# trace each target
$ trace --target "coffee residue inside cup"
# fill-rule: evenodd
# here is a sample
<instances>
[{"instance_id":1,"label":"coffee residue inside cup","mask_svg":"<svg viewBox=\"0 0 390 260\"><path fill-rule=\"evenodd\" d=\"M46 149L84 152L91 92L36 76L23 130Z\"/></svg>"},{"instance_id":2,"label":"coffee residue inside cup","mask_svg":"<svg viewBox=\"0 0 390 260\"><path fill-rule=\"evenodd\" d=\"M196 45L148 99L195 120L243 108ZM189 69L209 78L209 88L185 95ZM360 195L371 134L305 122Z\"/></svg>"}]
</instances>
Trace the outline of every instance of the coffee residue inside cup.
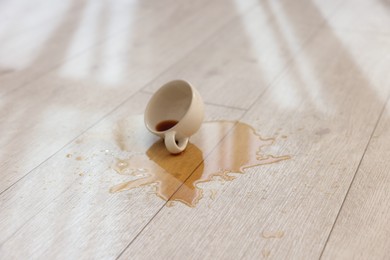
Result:
<instances>
[{"instance_id":1,"label":"coffee residue inside cup","mask_svg":"<svg viewBox=\"0 0 390 260\"><path fill-rule=\"evenodd\" d=\"M156 126L156 130L160 132L162 132L170 129L175 126L178 122L177 120L166 120L159 122Z\"/></svg>"}]
</instances>

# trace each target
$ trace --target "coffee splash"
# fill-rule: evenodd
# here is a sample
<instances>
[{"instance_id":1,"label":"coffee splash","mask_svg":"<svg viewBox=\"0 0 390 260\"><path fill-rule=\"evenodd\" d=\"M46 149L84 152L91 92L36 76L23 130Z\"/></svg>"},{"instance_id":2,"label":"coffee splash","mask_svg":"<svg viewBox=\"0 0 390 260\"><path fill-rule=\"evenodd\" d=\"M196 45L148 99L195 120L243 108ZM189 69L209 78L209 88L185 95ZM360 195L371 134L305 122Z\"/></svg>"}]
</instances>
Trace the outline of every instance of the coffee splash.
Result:
<instances>
[{"instance_id":1,"label":"coffee splash","mask_svg":"<svg viewBox=\"0 0 390 260\"><path fill-rule=\"evenodd\" d=\"M237 178L230 173L243 174L247 168L279 162L290 158L289 156L274 156L263 152L263 148L273 144L274 138L265 139L258 135L252 127L244 123L235 121L217 121L204 123L198 133L193 136L185 151L178 156L172 155L167 151L162 140L157 141L149 147L145 153L134 155L126 159L118 159L113 167L119 174L141 176L141 178L116 185L109 190L113 193L133 189L147 185L152 185L156 187L156 195L164 200L172 202L178 201L194 208L203 195L202 190L196 185L218 179L229 181ZM123 148L123 141L119 145Z\"/></svg>"}]
</instances>

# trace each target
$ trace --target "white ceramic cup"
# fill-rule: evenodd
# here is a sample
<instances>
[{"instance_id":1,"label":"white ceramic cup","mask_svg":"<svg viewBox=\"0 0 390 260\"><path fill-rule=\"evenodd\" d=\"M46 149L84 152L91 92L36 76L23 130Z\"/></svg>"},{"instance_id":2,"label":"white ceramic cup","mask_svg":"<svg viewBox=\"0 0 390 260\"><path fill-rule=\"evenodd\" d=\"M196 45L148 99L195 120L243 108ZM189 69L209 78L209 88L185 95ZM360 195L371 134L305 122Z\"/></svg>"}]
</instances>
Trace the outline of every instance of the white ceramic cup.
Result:
<instances>
[{"instance_id":1,"label":"white ceramic cup","mask_svg":"<svg viewBox=\"0 0 390 260\"><path fill-rule=\"evenodd\" d=\"M152 97L147 105L144 117L146 128L152 133L163 138L167 149L170 153L175 154L179 153L185 150L190 136L197 132L201 125L204 117L204 105L200 95L194 87L186 81L182 80L174 80L163 85ZM161 127L162 122L177 121L177 123L168 129ZM164 124L167 126L170 124Z\"/></svg>"}]
</instances>

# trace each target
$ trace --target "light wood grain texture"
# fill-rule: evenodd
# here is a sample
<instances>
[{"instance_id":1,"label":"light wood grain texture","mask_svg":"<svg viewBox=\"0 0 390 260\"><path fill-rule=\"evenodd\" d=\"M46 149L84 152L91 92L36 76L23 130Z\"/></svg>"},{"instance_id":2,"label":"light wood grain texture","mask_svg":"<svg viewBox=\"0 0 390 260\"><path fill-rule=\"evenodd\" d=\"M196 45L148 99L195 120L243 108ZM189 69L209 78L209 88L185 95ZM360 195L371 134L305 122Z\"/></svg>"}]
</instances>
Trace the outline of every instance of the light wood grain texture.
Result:
<instances>
[{"instance_id":1,"label":"light wood grain texture","mask_svg":"<svg viewBox=\"0 0 390 260\"><path fill-rule=\"evenodd\" d=\"M3 173L3 178L0 182L0 191L3 191L92 125L155 77L184 56L191 50L239 14L230 6L221 7L220 3L214 1L205 5L199 5L197 9L190 5L186 7L178 6L174 9L168 8L154 11L155 17L146 16L134 25L134 31L129 32L127 36L134 40L137 44L127 46L129 39L120 37L112 40L101 46L90 50L65 64L53 72L5 97L1 100L3 108L0 112L2 131L0 142L3 148L1 169ZM216 15L221 18L210 26L209 22L214 20ZM202 10L203 20L196 20ZM101 58L96 57L97 53L102 54ZM20 160L25 163L19 165Z\"/></svg>"},{"instance_id":2,"label":"light wood grain texture","mask_svg":"<svg viewBox=\"0 0 390 260\"><path fill-rule=\"evenodd\" d=\"M281 4L273 1L260 1L258 5L239 21L230 27L226 27L221 33L215 36L153 82L148 89L151 92L155 91L162 83L177 75L193 82L198 87L201 94L205 97L205 101L210 103L248 109L254 102L275 79L295 55L325 21L326 16L314 12L314 7L304 1L292 4L286 3ZM330 15L338 5L338 1L334 1L323 10L326 15ZM243 4L239 1L234 1L238 9ZM225 95L219 94L222 88ZM237 91L238 87L246 91Z\"/></svg>"},{"instance_id":3,"label":"light wood grain texture","mask_svg":"<svg viewBox=\"0 0 390 260\"><path fill-rule=\"evenodd\" d=\"M275 259L314 259L320 256L346 193L349 188L389 92L388 76L382 69L390 65L390 59L383 59L383 54L388 47L389 37L371 34L369 40L364 34L348 32L336 33L330 28L325 26L294 61L288 69L279 79L255 104L246 114L244 120L251 123L266 136L274 134L287 135L287 141L275 149L283 154L292 154L293 159L276 165L250 170L248 177L244 176L230 183L218 192L217 199L212 202L211 211L205 203L194 210L184 207L164 208L122 255L123 260L130 257L146 259L176 257L180 259L195 250L194 258L208 258L212 259L225 258L261 258L267 255ZM366 53L357 58L352 54L359 51ZM377 73L368 73L374 70L381 73L379 78ZM387 65L382 67L384 61Z\"/></svg>"},{"instance_id":4,"label":"light wood grain texture","mask_svg":"<svg viewBox=\"0 0 390 260\"><path fill-rule=\"evenodd\" d=\"M323 259L388 259L390 256L390 243L389 239L390 229L389 217L390 211L390 198L389 194L390 188L390 180L389 173L390 165L389 160L390 152L390 103L388 103L377 128L373 135L369 146L354 180L343 206L323 255Z\"/></svg>"},{"instance_id":5,"label":"light wood grain texture","mask_svg":"<svg viewBox=\"0 0 390 260\"><path fill-rule=\"evenodd\" d=\"M5 257L18 258L24 258L30 255L61 258L87 258L92 255L99 258L107 257L113 258L119 254L130 240L134 238L160 208L164 206L165 202L153 194L151 189L146 188L112 195L108 191L110 187L121 182L128 181L130 176L122 176L113 171L113 166L118 158L126 158L132 154L139 152L143 152L158 139L147 132L143 125L143 118L141 114L150 95L144 94L137 94L116 112L83 135L38 168L25 179L19 182L9 191L2 195L2 216L8 216L1 221L2 239L1 255ZM211 106L206 106L207 120L225 119L232 120L241 117L243 111ZM118 131L123 131L124 139L123 143L118 143ZM59 248L54 249L59 241L68 241ZM223 136L215 136L213 142L218 143ZM31 187L29 183L36 183L40 187ZM28 205L35 206L26 212ZM17 222L11 216L18 216Z\"/></svg>"},{"instance_id":6,"label":"light wood grain texture","mask_svg":"<svg viewBox=\"0 0 390 260\"><path fill-rule=\"evenodd\" d=\"M170 1L104 0L49 2L45 0L0 1L0 189L0 259L316 259L359 258L382 259L388 257L388 177L389 123L390 109L383 110L390 94L389 9L388 1L318 0L277 1L263 0ZM290 160L248 169L232 181L215 180L198 185L205 193L194 208L179 203L173 204L156 196L153 187L149 186L113 194L109 193L110 187L139 177L119 174L115 171L118 161L145 152L158 140L143 127L142 114L149 97L160 85L174 78L186 78L198 88L206 102L206 120L241 120L252 126L264 137L275 137L274 144L264 149L265 153L292 156ZM183 168L226 159L237 146L228 142L232 128L222 128L220 133L198 134L192 140L203 156L180 162ZM174 192L181 195L191 184L194 175ZM239 136L241 147L246 138Z\"/></svg>"},{"instance_id":7,"label":"light wood grain texture","mask_svg":"<svg viewBox=\"0 0 390 260\"><path fill-rule=\"evenodd\" d=\"M330 22L332 26L339 29L348 30L358 31L365 34L370 33L375 33L386 34L390 33L390 5L389 1L385 0L368 1L360 0L355 1L351 0L347 0L343 8ZM367 12L368 9L371 12Z\"/></svg>"},{"instance_id":8,"label":"light wood grain texture","mask_svg":"<svg viewBox=\"0 0 390 260\"><path fill-rule=\"evenodd\" d=\"M5 36L0 44L0 84L3 86L0 93L4 95L24 86L41 77L51 71L62 63L76 57L108 40L115 43L119 41L126 43L130 46L128 32L135 26L141 25L147 27L160 19L164 20L174 10L166 8L161 8L160 4L155 4L154 9L146 4L138 3L132 0L116 0L114 4L104 1L70 1L65 1L49 3L42 1L34 6L33 10L29 9L14 10L13 17L24 16L28 17L18 21L12 19L16 25L10 24L0 31ZM147 25L148 17L153 16L155 20ZM123 51L117 43L118 51ZM102 48L111 47L113 45L106 45ZM181 9L179 4L176 8Z\"/></svg>"}]
</instances>

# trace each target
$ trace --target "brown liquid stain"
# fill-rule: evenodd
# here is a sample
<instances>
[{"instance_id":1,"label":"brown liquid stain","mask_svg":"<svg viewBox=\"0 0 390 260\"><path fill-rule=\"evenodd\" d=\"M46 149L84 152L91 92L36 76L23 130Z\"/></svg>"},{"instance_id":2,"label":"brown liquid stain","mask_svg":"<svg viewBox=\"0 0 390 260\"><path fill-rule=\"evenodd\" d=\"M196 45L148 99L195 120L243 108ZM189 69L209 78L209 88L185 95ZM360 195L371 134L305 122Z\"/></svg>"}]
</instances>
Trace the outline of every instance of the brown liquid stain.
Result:
<instances>
[{"instance_id":1,"label":"brown liquid stain","mask_svg":"<svg viewBox=\"0 0 390 260\"><path fill-rule=\"evenodd\" d=\"M134 175L141 172L143 177L119 184L111 188L111 192L125 191L152 184L156 186L156 195L166 201L171 205L173 201L181 202L190 207L195 207L203 195L203 190L196 185L214 180L231 181L237 177L229 174L234 173L243 174L245 170L252 167L274 163L291 158L288 156L276 156L264 153L262 149L273 144L274 138L265 139L259 136L252 127L244 123L233 121L205 122L199 131L192 138L185 151L177 156L171 155L166 149L162 140L153 143L144 154L136 154L126 159L118 159L113 167L119 174L128 175Z\"/></svg>"},{"instance_id":2,"label":"brown liquid stain","mask_svg":"<svg viewBox=\"0 0 390 260\"><path fill-rule=\"evenodd\" d=\"M79 156L75 158L78 162L79 161L83 160L83 157L81 156Z\"/></svg>"}]
</instances>

